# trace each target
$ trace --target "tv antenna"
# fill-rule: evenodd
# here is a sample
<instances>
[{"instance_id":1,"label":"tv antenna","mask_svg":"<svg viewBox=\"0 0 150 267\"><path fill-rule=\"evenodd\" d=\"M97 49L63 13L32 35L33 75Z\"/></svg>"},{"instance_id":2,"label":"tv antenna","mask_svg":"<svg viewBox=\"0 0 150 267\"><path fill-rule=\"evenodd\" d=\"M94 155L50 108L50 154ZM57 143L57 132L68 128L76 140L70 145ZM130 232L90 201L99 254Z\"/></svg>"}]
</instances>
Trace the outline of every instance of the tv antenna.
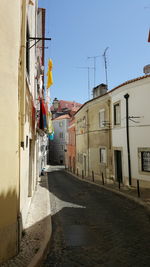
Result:
<instances>
[{"instance_id":1,"label":"tv antenna","mask_svg":"<svg viewBox=\"0 0 150 267\"><path fill-rule=\"evenodd\" d=\"M94 61L94 68L93 66L94 72L94 87L95 87L96 73L96 58L101 56L99 55L97 56L88 56L87 59L93 59Z\"/></svg>"},{"instance_id":2,"label":"tv antenna","mask_svg":"<svg viewBox=\"0 0 150 267\"><path fill-rule=\"evenodd\" d=\"M106 84L108 90L108 83L107 70L107 62L106 53L109 47L107 47L104 52L103 56L104 58L105 70Z\"/></svg>"},{"instance_id":3,"label":"tv antenna","mask_svg":"<svg viewBox=\"0 0 150 267\"><path fill-rule=\"evenodd\" d=\"M93 67L76 67L79 69L87 69L88 73L88 100L90 100L90 69L93 69Z\"/></svg>"}]
</instances>

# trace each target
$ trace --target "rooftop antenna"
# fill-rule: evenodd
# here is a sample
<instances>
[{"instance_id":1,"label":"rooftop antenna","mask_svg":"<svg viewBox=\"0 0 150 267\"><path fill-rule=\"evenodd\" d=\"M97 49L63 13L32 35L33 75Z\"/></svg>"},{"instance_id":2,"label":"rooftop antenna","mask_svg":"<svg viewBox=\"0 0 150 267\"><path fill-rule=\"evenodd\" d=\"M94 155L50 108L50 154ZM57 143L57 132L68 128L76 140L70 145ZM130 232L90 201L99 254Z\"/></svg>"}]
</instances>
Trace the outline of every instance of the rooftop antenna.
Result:
<instances>
[{"instance_id":1,"label":"rooftop antenna","mask_svg":"<svg viewBox=\"0 0 150 267\"><path fill-rule=\"evenodd\" d=\"M98 56L100 55L96 56L90 56L86 58L89 59L93 59L94 61L94 65L93 70L94 68L94 87L95 87L96 73L96 58L101 56Z\"/></svg>"},{"instance_id":2,"label":"rooftop antenna","mask_svg":"<svg viewBox=\"0 0 150 267\"><path fill-rule=\"evenodd\" d=\"M106 84L108 90L108 84L107 71L107 62L106 53L109 47L107 47L104 52L103 56L104 58L105 70Z\"/></svg>"},{"instance_id":3,"label":"rooftop antenna","mask_svg":"<svg viewBox=\"0 0 150 267\"><path fill-rule=\"evenodd\" d=\"M88 100L90 100L90 69L93 69L93 67L78 67L76 68L83 69L87 69L88 73Z\"/></svg>"}]
</instances>

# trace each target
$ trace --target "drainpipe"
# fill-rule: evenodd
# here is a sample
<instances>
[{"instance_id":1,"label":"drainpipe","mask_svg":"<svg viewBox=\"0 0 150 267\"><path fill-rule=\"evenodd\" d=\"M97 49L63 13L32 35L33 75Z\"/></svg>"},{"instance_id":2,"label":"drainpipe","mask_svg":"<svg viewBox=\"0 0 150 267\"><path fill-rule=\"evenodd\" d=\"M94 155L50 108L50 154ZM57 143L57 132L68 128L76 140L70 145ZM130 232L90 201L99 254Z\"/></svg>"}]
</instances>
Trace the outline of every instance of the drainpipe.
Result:
<instances>
[{"instance_id":1,"label":"drainpipe","mask_svg":"<svg viewBox=\"0 0 150 267\"><path fill-rule=\"evenodd\" d=\"M128 104L129 94L125 94L124 97L126 100L126 128L127 144L128 160L128 171L129 181L129 185L133 184L132 183L131 178L131 164L130 153L130 149L129 134L129 108Z\"/></svg>"},{"instance_id":2,"label":"drainpipe","mask_svg":"<svg viewBox=\"0 0 150 267\"><path fill-rule=\"evenodd\" d=\"M108 118L108 122L109 134L109 148L111 152L112 141L111 138L111 110L110 106L111 102L109 98L108 103L109 116L108 114L109 117Z\"/></svg>"},{"instance_id":3,"label":"drainpipe","mask_svg":"<svg viewBox=\"0 0 150 267\"><path fill-rule=\"evenodd\" d=\"M88 109L86 110L87 114L87 144L88 158L88 178L90 174L89 171L89 113L88 115L89 110Z\"/></svg>"}]
</instances>

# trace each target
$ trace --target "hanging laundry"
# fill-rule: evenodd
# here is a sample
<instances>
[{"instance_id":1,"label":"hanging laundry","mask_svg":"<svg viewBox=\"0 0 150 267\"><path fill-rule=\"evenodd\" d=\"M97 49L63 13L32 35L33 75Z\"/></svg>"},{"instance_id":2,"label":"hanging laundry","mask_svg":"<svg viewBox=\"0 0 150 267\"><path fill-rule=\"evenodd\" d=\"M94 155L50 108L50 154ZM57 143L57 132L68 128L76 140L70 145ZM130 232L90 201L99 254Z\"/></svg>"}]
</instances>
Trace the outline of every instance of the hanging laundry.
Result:
<instances>
[{"instance_id":1,"label":"hanging laundry","mask_svg":"<svg viewBox=\"0 0 150 267\"><path fill-rule=\"evenodd\" d=\"M47 80L47 88L49 88L53 83L52 70L53 64L51 59L49 59L48 64Z\"/></svg>"},{"instance_id":2,"label":"hanging laundry","mask_svg":"<svg viewBox=\"0 0 150 267\"><path fill-rule=\"evenodd\" d=\"M46 111L44 101L43 99L40 99L40 114L39 127L40 129L45 130L47 129L46 115Z\"/></svg>"}]
</instances>

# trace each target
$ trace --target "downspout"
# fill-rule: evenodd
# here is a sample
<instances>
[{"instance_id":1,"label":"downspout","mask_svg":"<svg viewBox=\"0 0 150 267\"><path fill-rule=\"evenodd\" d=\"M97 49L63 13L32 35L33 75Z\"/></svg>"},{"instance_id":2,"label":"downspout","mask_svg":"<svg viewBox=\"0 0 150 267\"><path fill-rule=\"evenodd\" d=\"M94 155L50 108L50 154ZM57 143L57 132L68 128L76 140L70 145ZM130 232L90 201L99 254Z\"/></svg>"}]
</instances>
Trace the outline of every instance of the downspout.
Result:
<instances>
[{"instance_id":1,"label":"downspout","mask_svg":"<svg viewBox=\"0 0 150 267\"><path fill-rule=\"evenodd\" d=\"M89 110L88 109L86 110L87 114L87 145L88 159L88 178L90 174L89 167Z\"/></svg>"},{"instance_id":2,"label":"downspout","mask_svg":"<svg viewBox=\"0 0 150 267\"><path fill-rule=\"evenodd\" d=\"M126 100L126 131L127 141L127 145L128 161L128 171L129 181L129 185L133 184L132 183L131 178L131 164L130 153L130 149L129 134L129 106L128 104L129 94L125 94L124 97Z\"/></svg>"},{"instance_id":3,"label":"downspout","mask_svg":"<svg viewBox=\"0 0 150 267\"><path fill-rule=\"evenodd\" d=\"M111 101L109 98L108 103L108 110L109 116L108 114L109 118L108 116L108 121L109 135L109 150L111 151L112 142L111 137L111 108L110 107Z\"/></svg>"},{"instance_id":4,"label":"downspout","mask_svg":"<svg viewBox=\"0 0 150 267\"><path fill-rule=\"evenodd\" d=\"M108 149L109 153L108 167L109 171L109 178L112 172L112 133L111 118L111 101L109 98L108 103L108 117L109 115L108 120L108 142L109 142L108 146L109 150Z\"/></svg>"}]
</instances>

